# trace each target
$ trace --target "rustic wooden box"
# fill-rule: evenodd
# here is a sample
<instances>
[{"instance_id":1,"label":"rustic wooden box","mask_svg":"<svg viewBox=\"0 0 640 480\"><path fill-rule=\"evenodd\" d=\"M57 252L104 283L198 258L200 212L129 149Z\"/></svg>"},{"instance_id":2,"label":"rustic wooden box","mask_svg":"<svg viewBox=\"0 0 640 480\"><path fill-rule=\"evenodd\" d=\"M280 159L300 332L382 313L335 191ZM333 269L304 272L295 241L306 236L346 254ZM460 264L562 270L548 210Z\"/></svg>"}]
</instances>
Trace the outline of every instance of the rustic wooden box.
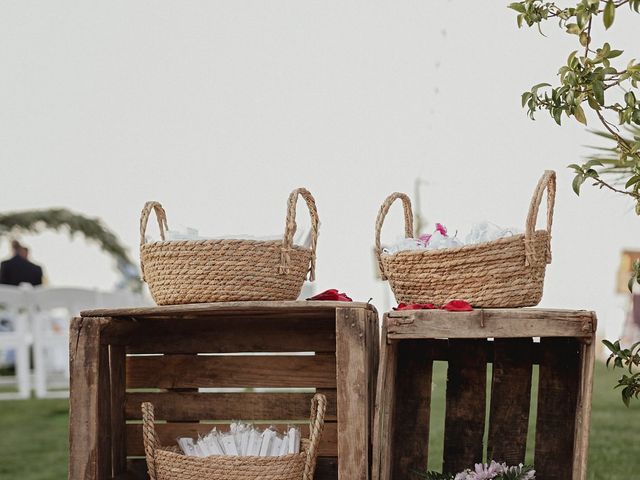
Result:
<instances>
[{"instance_id":1,"label":"rustic wooden box","mask_svg":"<svg viewBox=\"0 0 640 480\"><path fill-rule=\"evenodd\" d=\"M323 480L365 480L369 479L373 402L378 361L379 329L377 313L371 305L360 302L244 302L88 311L72 321L70 341L71 366L69 479L147 479L140 423L142 401L153 401L157 420L166 421L157 426L162 443L170 446L179 435L207 432L216 424L226 424L235 419L251 421L265 420L272 424L307 423L311 398L316 391L324 393L329 401L316 478Z\"/></svg>"},{"instance_id":2,"label":"rustic wooden box","mask_svg":"<svg viewBox=\"0 0 640 480\"><path fill-rule=\"evenodd\" d=\"M533 364L539 365L534 464L538 480L585 480L595 348L596 316L593 312L532 309L489 309L463 313L432 310L391 312L384 315L381 356L375 412L373 480L396 480L411 477L410 471L427 467L433 361L448 361L442 471L454 473L471 467L485 458L485 434L487 439L486 458L517 465L525 460L530 411ZM487 365L493 363L490 394L487 399Z\"/></svg>"}]
</instances>

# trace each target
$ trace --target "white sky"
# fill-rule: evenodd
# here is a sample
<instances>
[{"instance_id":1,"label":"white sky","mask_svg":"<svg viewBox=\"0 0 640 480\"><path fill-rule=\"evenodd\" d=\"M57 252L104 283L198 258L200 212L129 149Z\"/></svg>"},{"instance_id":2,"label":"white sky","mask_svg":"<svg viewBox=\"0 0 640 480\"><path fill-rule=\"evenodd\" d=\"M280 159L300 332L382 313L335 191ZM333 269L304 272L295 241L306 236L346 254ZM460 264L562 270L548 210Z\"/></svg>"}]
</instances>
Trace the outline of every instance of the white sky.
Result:
<instances>
[{"instance_id":1,"label":"white sky","mask_svg":"<svg viewBox=\"0 0 640 480\"><path fill-rule=\"evenodd\" d=\"M62 206L105 220L137 257L139 212L145 200L159 199L167 209L170 225L189 225L213 234L237 233L270 234L282 232L286 197L295 186L307 186L316 197L322 223L318 254L317 290L336 287L385 308L387 287L373 280L372 244L375 216L382 200L393 190L412 192L416 176L428 181L421 208L428 219L465 233L476 220L523 226L532 189L545 168L557 169L559 176L553 243L554 261L548 270L543 306L597 309L608 334L617 335L621 319L620 300L613 292L620 248L637 245L640 223L625 200L587 187L579 199L570 190L571 173L564 166L580 161L593 137L573 121L561 129L543 114L532 123L520 107L520 93L535 83L552 79L576 42L548 24L546 39L533 31L519 31L505 1L231 1L76 1L36 2L24 0L0 3L0 152L3 211ZM48 234L26 240L35 260L45 265L51 284L111 287L117 279L111 260L79 239L70 244L67 236ZM633 48L634 17L620 13L610 40L615 48ZM400 208L394 209L384 231L389 241L402 234ZM0 246L2 257L9 253L6 243ZM300 223L307 222L300 204Z\"/></svg>"}]
</instances>

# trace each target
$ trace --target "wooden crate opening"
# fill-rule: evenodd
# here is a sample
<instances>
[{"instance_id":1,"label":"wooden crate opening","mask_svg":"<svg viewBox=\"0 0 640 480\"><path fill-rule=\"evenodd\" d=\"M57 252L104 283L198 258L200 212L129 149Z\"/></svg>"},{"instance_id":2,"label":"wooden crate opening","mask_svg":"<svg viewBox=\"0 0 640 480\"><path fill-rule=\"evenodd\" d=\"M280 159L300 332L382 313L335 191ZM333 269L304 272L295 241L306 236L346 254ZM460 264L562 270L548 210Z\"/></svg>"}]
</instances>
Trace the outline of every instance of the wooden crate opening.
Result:
<instances>
[{"instance_id":1,"label":"wooden crate opening","mask_svg":"<svg viewBox=\"0 0 640 480\"><path fill-rule=\"evenodd\" d=\"M589 371L593 362L592 339L579 337L507 338L431 338L426 328L407 320L397 322L382 351L379 381L385 388L379 390L376 414L374 480L421 478L415 472L429 470L454 473L473 467L475 463L494 460L512 465L533 463L539 480L566 480L583 478L586 449L585 419L592 388Z\"/></svg>"}]
</instances>

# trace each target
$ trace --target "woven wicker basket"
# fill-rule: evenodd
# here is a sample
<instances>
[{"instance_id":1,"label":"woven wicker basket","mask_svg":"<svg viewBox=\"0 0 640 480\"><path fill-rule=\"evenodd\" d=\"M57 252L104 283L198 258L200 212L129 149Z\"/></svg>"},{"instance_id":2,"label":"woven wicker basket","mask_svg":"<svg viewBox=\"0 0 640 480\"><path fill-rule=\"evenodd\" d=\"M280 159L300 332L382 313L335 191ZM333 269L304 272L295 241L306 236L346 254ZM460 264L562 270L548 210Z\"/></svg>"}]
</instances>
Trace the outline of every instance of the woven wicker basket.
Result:
<instances>
[{"instance_id":1,"label":"woven wicker basket","mask_svg":"<svg viewBox=\"0 0 640 480\"><path fill-rule=\"evenodd\" d=\"M143 421L143 437L149 475L151 480L313 480L319 443L324 425L324 417L326 409L326 396L316 393L311 403L310 437L302 441L301 453L275 457L261 457L249 456L239 457L225 456L193 457L182 455L177 447L161 447L154 425L154 409L151 403L142 403Z\"/></svg>"},{"instance_id":2,"label":"woven wicker basket","mask_svg":"<svg viewBox=\"0 0 640 480\"><path fill-rule=\"evenodd\" d=\"M413 237L413 217L410 200L405 194L395 192L389 196L381 206L376 223L376 253L383 279L388 280L398 303L432 303L440 305L455 299L465 300L476 307L494 308L534 306L541 300L546 266L551 260L550 244L556 186L556 176L554 171L546 171L539 181L532 198L526 222L525 233L484 243L448 249L403 251L388 255L383 253L380 241L380 232L389 208L399 198L404 204L405 234L408 239ZM538 213L545 189L547 193L547 230L535 230Z\"/></svg>"},{"instance_id":3,"label":"woven wicker basket","mask_svg":"<svg viewBox=\"0 0 640 480\"><path fill-rule=\"evenodd\" d=\"M307 274L312 282L315 276L316 248L318 232L318 217L314 198L306 189L298 188L289 195L285 230L283 240L271 241L220 239L198 240L164 241L167 224L166 214L159 202L147 202L142 211L140 225L141 244L140 251L143 278L149 286L152 296L158 305L235 301L280 300L294 300L298 297ZM311 248L294 245L293 238L296 231L296 204L301 195L309 208L311 219ZM145 233L151 211L155 211L162 241L145 243Z\"/></svg>"}]
</instances>

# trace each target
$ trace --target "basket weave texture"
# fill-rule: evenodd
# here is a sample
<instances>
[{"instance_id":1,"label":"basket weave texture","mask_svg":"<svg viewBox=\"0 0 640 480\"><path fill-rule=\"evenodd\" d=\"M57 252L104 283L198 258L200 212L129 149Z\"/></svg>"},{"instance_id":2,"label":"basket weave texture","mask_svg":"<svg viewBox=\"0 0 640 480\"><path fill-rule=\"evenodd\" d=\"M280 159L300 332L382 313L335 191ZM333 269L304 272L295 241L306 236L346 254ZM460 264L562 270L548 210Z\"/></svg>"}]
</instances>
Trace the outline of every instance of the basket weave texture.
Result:
<instances>
[{"instance_id":1,"label":"basket weave texture","mask_svg":"<svg viewBox=\"0 0 640 480\"><path fill-rule=\"evenodd\" d=\"M314 198L308 190L300 187L291 193L288 200L285 231L282 241L272 241L221 239L165 241L165 231L168 227L166 213L159 202L147 202L142 211L140 225L141 244L140 253L143 278L147 283L153 298L158 305L170 305L192 303L270 300L296 300L308 273L311 281L315 278L316 249L319 221ZM311 216L311 248L294 245L293 239L297 226L295 221L297 200L300 195L305 200ZM162 241L146 243L145 236L148 221L152 210L156 214Z\"/></svg>"},{"instance_id":2,"label":"basket weave texture","mask_svg":"<svg viewBox=\"0 0 640 480\"><path fill-rule=\"evenodd\" d=\"M556 188L556 174L552 171L546 171L538 183L531 201L525 227L525 233L484 243L448 249L403 251L388 255L383 253L380 238L381 228L391 205L399 198L404 205L405 234L408 239L413 237L413 216L410 199L406 194L396 192L390 195L381 206L376 223L376 253L383 280L388 280L398 303L432 303L441 305L455 299L465 300L476 307L492 308L520 307L537 305L542 297L546 265L551 262L551 234ZM535 230L539 209L546 189L547 195L547 230Z\"/></svg>"},{"instance_id":3,"label":"basket weave texture","mask_svg":"<svg viewBox=\"0 0 640 480\"><path fill-rule=\"evenodd\" d=\"M311 401L310 437L302 441L301 453L275 457L262 457L250 456L238 457L226 456L192 457L183 455L176 447L161 447L154 425L154 413L153 404L146 402L142 404L143 420L143 435L148 471L151 480L313 480L319 444L322 433L326 408L326 396L317 393Z\"/></svg>"}]
</instances>

